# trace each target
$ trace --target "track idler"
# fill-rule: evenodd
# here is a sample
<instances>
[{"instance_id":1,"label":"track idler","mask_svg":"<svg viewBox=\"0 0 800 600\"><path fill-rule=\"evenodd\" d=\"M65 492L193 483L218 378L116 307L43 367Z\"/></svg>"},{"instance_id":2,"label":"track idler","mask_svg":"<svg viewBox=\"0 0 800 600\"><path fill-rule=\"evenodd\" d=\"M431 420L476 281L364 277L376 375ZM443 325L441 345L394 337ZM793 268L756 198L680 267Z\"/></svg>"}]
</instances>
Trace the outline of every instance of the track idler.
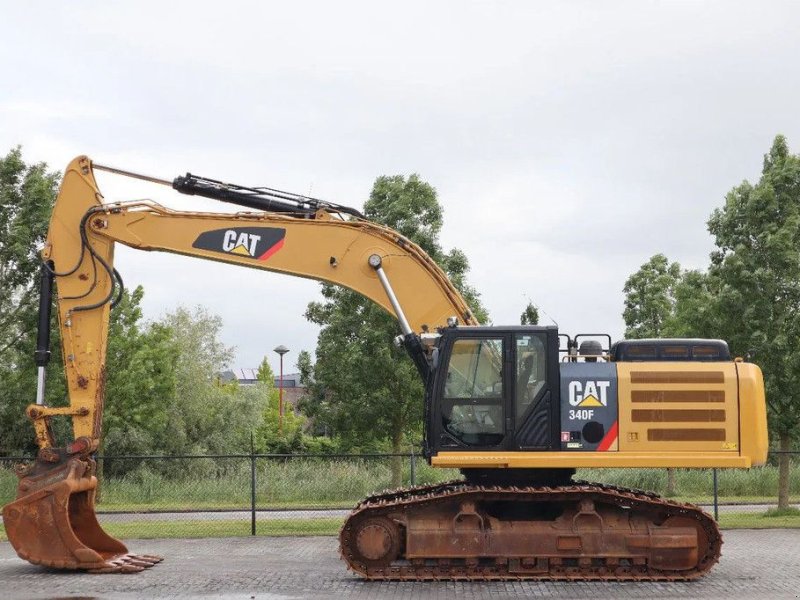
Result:
<instances>
[{"instance_id":1,"label":"track idler","mask_svg":"<svg viewBox=\"0 0 800 600\"><path fill-rule=\"evenodd\" d=\"M20 558L35 564L61 569L84 570L94 573L137 573L163 560L158 556L130 554L124 544L106 533L99 524L95 511L95 495L97 487L94 461L84 453L70 454L66 449L47 449L41 451L33 465L18 468L17 473L20 478L16 500L2 507L3 524L9 540Z\"/></svg>"}]
</instances>

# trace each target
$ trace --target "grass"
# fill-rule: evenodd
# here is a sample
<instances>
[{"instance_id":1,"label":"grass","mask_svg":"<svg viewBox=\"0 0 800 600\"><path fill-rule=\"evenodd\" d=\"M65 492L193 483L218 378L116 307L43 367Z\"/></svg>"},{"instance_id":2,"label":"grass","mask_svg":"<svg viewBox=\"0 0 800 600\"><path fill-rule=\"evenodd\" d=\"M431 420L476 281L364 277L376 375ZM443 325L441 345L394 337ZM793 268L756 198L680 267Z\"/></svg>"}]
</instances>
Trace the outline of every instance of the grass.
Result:
<instances>
[{"instance_id":1,"label":"grass","mask_svg":"<svg viewBox=\"0 0 800 600\"><path fill-rule=\"evenodd\" d=\"M251 536L251 522L244 518L240 520L221 520L203 521L185 520L163 521L136 521L104 524L103 529L112 536L122 539L189 538L238 537ZM256 521L256 535L263 536L336 536L343 523L343 518L319 518L315 519L289 519ZM4 527L0 524L0 541L7 541Z\"/></svg>"},{"instance_id":2,"label":"grass","mask_svg":"<svg viewBox=\"0 0 800 600\"><path fill-rule=\"evenodd\" d=\"M722 529L761 529L784 528L800 528L800 511L790 509L787 511L777 511L777 509L772 509L764 513L728 513L720 514L720 519L719 524Z\"/></svg>"},{"instance_id":3,"label":"grass","mask_svg":"<svg viewBox=\"0 0 800 600\"><path fill-rule=\"evenodd\" d=\"M250 507L250 467L249 458L214 461L206 459L142 462L122 477L106 477L103 483L98 509L102 511L220 509L241 509ZM300 458L281 460L257 459L256 501L259 508L277 508L352 507L361 499L378 491L392 488L389 458L365 459L317 459ZM423 484L458 478L458 471L451 469L433 469L421 459L416 460L416 483ZM11 468L0 468L0 505L15 498L17 479ZM409 460L404 458L403 485L410 483Z\"/></svg>"},{"instance_id":4,"label":"grass","mask_svg":"<svg viewBox=\"0 0 800 600\"><path fill-rule=\"evenodd\" d=\"M251 535L251 523L247 520L242 520L202 521L178 520L165 522L139 521L127 523L116 523L104 525L104 529L114 537L146 539L165 538L241 537ZM256 534L260 536L333 536L338 534L343 522L343 518L320 518L316 519L296 519L256 521Z\"/></svg>"},{"instance_id":5,"label":"grass","mask_svg":"<svg viewBox=\"0 0 800 600\"><path fill-rule=\"evenodd\" d=\"M154 460L122 463L120 459L108 461L107 475L102 486L98 510L102 512L139 511L225 510L246 509L250 507L250 464L248 458L215 460L202 458L191 460ZM257 459L256 501L258 508L350 508L367 495L392 487L389 458L360 459L294 458L277 460ZM722 470L718 471L719 499L721 503L775 503L777 487L777 468L769 466L747 470ZM665 493L667 472L662 469L580 469L576 478ZM706 470L677 469L677 500L709 504L713 501L711 471ZM422 484L458 478L458 470L433 469L419 458L416 462L416 484ZM0 464L0 505L15 498L17 479L9 465ZM800 499L800 464L794 464L790 476L792 500ZM403 484L410 484L409 460L403 458ZM110 476L114 471L119 472L123 465L129 469L123 476Z\"/></svg>"},{"instance_id":6,"label":"grass","mask_svg":"<svg viewBox=\"0 0 800 600\"><path fill-rule=\"evenodd\" d=\"M718 490L719 498L734 501L775 502L777 497L778 479L778 470L774 465L749 469L718 469ZM653 491L663 495L667 486L667 474L665 469L579 469L576 477L580 479L614 484L634 488ZM708 469L675 469L677 498L684 501L713 501L713 492L712 471ZM796 497L800 496L800 463L794 463L790 475L790 494Z\"/></svg>"},{"instance_id":7,"label":"grass","mask_svg":"<svg viewBox=\"0 0 800 600\"><path fill-rule=\"evenodd\" d=\"M790 507L783 509L777 508L772 508L767 510L764 516L771 518L794 517L800 517L800 509L794 507Z\"/></svg>"}]
</instances>

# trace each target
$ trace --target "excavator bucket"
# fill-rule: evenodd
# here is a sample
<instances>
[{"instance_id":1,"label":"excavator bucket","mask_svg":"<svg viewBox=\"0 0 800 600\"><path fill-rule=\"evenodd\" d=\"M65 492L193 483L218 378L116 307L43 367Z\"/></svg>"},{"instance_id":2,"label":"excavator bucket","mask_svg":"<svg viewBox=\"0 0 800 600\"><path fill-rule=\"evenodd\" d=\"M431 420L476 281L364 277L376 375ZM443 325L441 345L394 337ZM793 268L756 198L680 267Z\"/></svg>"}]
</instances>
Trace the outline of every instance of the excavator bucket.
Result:
<instances>
[{"instance_id":1,"label":"excavator bucket","mask_svg":"<svg viewBox=\"0 0 800 600\"><path fill-rule=\"evenodd\" d=\"M57 451L46 460L38 458L32 466L18 468L19 483L17 499L3 507L3 523L10 542L20 557L34 564L63 569L84 570L94 573L137 573L161 561L159 556L129 554L125 545L105 532L98 522L94 505L97 486L94 461L87 457L70 456Z\"/></svg>"}]
</instances>

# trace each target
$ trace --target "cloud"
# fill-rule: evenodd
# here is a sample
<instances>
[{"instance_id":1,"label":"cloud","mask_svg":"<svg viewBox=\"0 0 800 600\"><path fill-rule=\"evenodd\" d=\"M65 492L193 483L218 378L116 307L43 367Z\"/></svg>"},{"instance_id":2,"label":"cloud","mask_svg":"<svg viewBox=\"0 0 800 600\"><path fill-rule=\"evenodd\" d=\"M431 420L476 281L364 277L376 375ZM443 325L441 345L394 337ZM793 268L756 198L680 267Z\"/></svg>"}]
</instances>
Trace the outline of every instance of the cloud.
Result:
<instances>
[{"instance_id":1,"label":"cloud","mask_svg":"<svg viewBox=\"0 0 800 600\"><path fill-rule=\"evenodd\" d=\"M6 6L0 32L6 52L0 54L0 145L23 143L26 157L62 169L75 154L88 153L98 161L170 179L187 171L242 184L265 184L360 207L377 175L418 172L438 189L445 211L444 245L463 248L473 265L472 277L497 323L516 322L528 295L570 332L594 329L620 335L623 280L657 251L689 267L704 267L711 244L704 222L732 186L758 176L762 156L776 133L785 133L796 150L800 141L800 81L791 75L791 57L800 54L795 28L800 8L791 2L617 3L570 3L406 2L401 8L370 2L302 2L275 4L142 1L132 4ZM117 260L128 283L146 286L145 312L151 319L179 304L204 303L224 318L226 341L239 347L237 366L254 366L276 344L312 350L316 331L301 317L306 303L318 295L315 283L168 256L120 250ZM103 175L99 179L107 200L148 197L181 210L236 210L159 188Z\"/></svg>"}]
</instances>

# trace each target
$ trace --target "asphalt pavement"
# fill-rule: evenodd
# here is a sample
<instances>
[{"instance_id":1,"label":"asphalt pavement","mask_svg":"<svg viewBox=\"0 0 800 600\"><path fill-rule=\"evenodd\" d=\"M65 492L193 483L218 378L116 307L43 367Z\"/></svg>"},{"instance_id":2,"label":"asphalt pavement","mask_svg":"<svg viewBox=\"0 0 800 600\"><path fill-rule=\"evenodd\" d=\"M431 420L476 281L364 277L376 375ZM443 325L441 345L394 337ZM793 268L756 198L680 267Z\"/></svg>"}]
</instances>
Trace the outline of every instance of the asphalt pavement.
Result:
<instances>
[{"instance_id":1,"label":"asphalt pavement","mask_svg":"<svg viewBox=\"0 0 800 600\"><path fill-rule=\"evenodd\" d=\"M598 600L640 598L649 600L680 599L750 600L800 597L800 530L735 530L724 532L723 558L706 577L694 582L611 583L591 581L574 583L523 581L491 582L365 582L346 570L338 555L337 540L333 537L262 537L150 540L128 540L130 551L163 555L166 560L145 572L134 575L93 575L44 569L18 559L8 543L0 543L0 597L4 600L83 599L158 600L184 598L221 598L229 600L290 600L304 598L327 599L456 600L548 597Z\"/></svg>"}]
</instances>

